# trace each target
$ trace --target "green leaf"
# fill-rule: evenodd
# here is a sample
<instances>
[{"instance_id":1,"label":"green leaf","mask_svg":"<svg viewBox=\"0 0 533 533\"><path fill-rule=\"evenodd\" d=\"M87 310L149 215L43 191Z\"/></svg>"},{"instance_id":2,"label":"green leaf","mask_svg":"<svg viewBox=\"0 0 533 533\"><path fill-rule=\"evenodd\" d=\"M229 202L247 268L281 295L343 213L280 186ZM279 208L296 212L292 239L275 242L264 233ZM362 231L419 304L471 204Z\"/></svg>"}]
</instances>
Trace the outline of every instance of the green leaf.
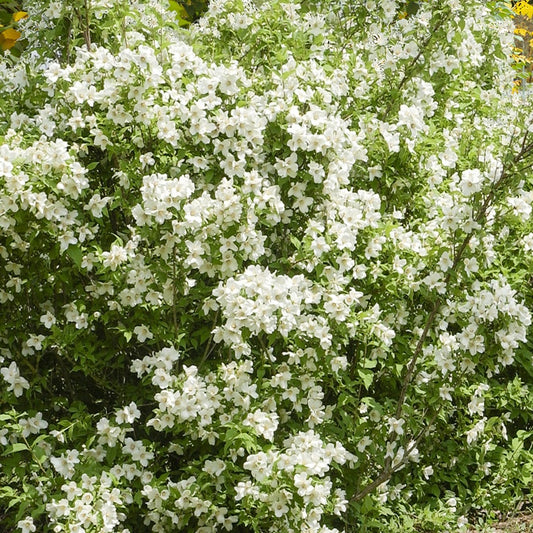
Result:
<instances>
[{"instance_id":1,"label":"green leaf","mask_svg":"<svg viewBox=\"0 0 533 533\"><path fill-rule=\"evenodd\" d=\"M224 438L224 444L225 442L224 448L225 454L233 445L234 447L234 442L235 438L239 435L239 430L234 427L230 427L226 432Z\"/></svg>"},{"instance_id":2,"label":"green leaf","mask_svg":"<svg viewBox=\"0 0 533 533\"><path fill-rule=\"evenodd\" d=\"M363 364L364 364L364 368L368 369L372 369L376 367L377 365L377 360L375 359L366 359Z\"/></svg>"},{"instance_id":3,"label":"green leaf","mask_svg":"<svg viewBox=\"0 0 533 533\"><path fill-rule=\"evenodd\" d=\"M176 17L180 26L187 26L192 23L188 20L188 15L186 10L181 4L174 0L169 0L170 9L176 13Z\"/></svg>"},{"instance_id":4,"label":"green leaf","mask_svg":"<svg viewBox=\"0 0 533 533\"><path fill-rule=\"evenodd\" d=\"M107 460L112 464L114 461L119 451L117 446L111 448L109 448L107 454Z\"/></svg>"},{"instance_id":5,"label":"green leaf","mask_svg":"<svg viewBox=\"0 0 533 533\"><path fill-rule=\"evenodd\" d=\"M48 437L47 433L46 434L40 435L33 441L32 445L34 445L34 446L40 442L41 442L47 439Z\"/></svg>"},{"instance_id":6,"label":"green leaf","mask_svg":"<svg viewBox=\"0 0 533 533\"><path fill-rule=\"evenodd\" d=\"M28 450L28 446L24 443L14 443L13 445L9 446L4 455L12 454L13 453L17 453L21 451L26 451Z\"/></svg>"},{"instance_id":7,"label":"green leaf","mask_svg":"<svg viewBox=\"0 0 533 533\"><path fill-rule=\"evenodd\" d=\"M78 246L72 245L67 249L67 255L71 258L75 265L79 268L81 267L81 263L83 258L83 254L81 250Z\"/></svg>"},{"instance_id":8,"label":"green leaf","mask_svg":"<svg viewBox=\"0 0 533 533\"><path fill-rule=\"evenodd\" d=\"M373 380L374 374L371 370L367 369L358 369L358 374L361 378L363 382L364 387L368 390L372 384Z\"/></svg>"},{"instance_id":9,"label":"green leaf","mask_svg":"<svg viewBox=\"0 0 533 533\"><path fill-rule=\"evenodd\" d=\"M42 461L40 460L44 457L46 457L46 453L44 449L38 446L37 446L33 448L33 452L37 460Z\"/></svg>"}]
</instances>

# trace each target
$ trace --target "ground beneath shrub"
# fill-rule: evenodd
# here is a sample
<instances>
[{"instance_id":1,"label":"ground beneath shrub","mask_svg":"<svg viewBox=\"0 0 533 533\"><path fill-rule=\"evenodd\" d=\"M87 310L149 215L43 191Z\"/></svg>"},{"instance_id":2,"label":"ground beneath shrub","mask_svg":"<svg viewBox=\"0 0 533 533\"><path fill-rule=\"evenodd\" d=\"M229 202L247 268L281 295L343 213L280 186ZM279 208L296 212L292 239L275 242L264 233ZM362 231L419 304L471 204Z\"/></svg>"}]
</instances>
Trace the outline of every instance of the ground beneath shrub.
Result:
<instances>
[{"instance_id":1,"label":"ground beneath shrub","mask_svg":"<svg viewBox=\"0 0 533 533\"><path fill-rule=\"evenodd\" d=\"M482 530L483 533L533 533L533 514L529 513L519 513L512 517L493 524ZM470 530L469 533L481 533L481 530Z\"/></svg>"}]
</instances>

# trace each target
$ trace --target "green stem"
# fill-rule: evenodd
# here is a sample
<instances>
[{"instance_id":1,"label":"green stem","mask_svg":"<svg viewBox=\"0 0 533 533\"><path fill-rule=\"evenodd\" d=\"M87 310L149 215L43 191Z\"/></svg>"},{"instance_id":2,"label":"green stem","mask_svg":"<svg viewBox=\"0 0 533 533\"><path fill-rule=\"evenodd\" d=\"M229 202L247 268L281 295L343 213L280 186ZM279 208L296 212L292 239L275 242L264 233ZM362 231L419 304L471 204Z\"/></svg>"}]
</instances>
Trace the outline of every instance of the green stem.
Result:
<instances>
[{"instance_id":1,"label":"green stem","mask_svg":"<svg viewBox=\"0 0 533 533\"><path fill-rule=\"evenodd\" d=\"M26 438L27 437L22 436L23 439L34 460L38 465L40 469L46 477L48 475L47 471L44 468L41 462L37 457L34 452L33 449Z\"/></svg>"}]
</instances>

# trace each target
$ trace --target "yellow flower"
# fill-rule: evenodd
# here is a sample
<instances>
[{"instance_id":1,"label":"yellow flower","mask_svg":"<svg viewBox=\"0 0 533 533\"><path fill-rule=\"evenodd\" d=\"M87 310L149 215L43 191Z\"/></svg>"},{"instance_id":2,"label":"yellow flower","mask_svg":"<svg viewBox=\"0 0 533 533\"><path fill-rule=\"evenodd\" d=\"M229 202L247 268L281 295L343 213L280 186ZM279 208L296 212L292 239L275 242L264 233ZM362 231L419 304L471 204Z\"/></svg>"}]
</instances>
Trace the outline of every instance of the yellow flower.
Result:
<instances>
[{"instance_id":1,"label":"yellow flower","mask_svg":"<svg viewBox=\"0 0 533 533\"><path fill-rule=\"evenodd\" d=\"M514 12L520 15L522 15L528 18L533 18L533 6L531 5L526 1L523 1L523 0L516 3L513 8Z\"/></svg>"},{"instance_id":2,"label":"yellow flower","mask_svg":"<svg viewBox=\"0 0 533 533\"><path fill-rule=\"evenodd\" d=\"M18 39L21 37L21 33L16 30L12 28L8 28L0 33L0 46L3 50L7 50L13 47Z\"/></svg>"},{"instance_id":3,"label":"yellow flower","mask_svg":"<svg viewBox=\"0 0 533 533\"><path fill-rule=\"evenodd\" d=\"M13 17L12 17L15 22L18 22L23 19L28 17L28 13L24 11L18 11L13 14Z\"/></svg>"},{"instance_id":4,"label":"yellow flower","mask_svg":"<svg viewBox=\"0 0 533 533\"><path fill-rule=\"evenodd\" d=\"M531 34L531 32L524 28L515 28L514 33L517 35L525 36Z\"/></svg>"},{"instance_id":5,"label":"yellow flower","mask_svg":"<svg viewBox=\"0 0 533 533\"><path fill-rule=\"evenodd\" d=\"M0 46L3 50L7 50L12 48L16 44L17 40L21 37L21 33L13 28L8 28L0 33ZM28 13L24 11L16 11L12 16L12 20L16 23L23 19L28 17Z\"/></svg>"}]
</instances>

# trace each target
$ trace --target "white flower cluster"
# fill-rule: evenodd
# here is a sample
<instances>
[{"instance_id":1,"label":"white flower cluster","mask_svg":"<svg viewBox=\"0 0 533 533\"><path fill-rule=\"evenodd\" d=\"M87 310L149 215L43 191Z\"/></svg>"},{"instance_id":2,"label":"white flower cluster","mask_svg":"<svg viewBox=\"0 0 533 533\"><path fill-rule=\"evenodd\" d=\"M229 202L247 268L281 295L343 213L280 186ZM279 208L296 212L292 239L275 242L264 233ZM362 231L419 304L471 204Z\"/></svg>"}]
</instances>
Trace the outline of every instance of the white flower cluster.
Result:
<instances>
[{"instance_id":1,"label":"white flower cluster","mask_svg":"<svg viewBox=\"0 0 533 533\"><path fill-rule=\"evenodd\" d=\"M119 489L112 487L114 477L104 474L99 477L83 474L79 484L72 481L61 486L64 497L58 500L54 500L46 505L52 524L57 524L52 530L58 532L67 530L72 533L83 533L97 527L104 533L119 531L123 533L129 533L129 530L123 528L119 523L125 519L125 514L121 513L116 509L123 503L123 495ZM63 523L68 524L66 529L62 528Z\"/></svg>"},{"instance_id":2,"label":"white flower cluster","mask_svg":"<svg viewBox=\"0 0 533 533\"><path fill-rule=\"evenodd\" d=\"M8 367L4 367L0 369L1 374L4 379L9 385L8 390L13 391L13 393L16 397L20 397L23 393L24 389L28 389L29 385L28 381L20 375L19 369L16 363L13 360Z\"/></svg>"},{"instance_id":3,"label":"white flower cluster","mask_svg":"<svg viewBox=\"0 0 533 533\"><path fill-rule=\"evenodd\" d=\"M270 451L248 455L243 467L250 471L254 481L239 482L236 488L236 499L266 505L277 518L282 518L288 526L287 515L292 515L290 523L299 523L300 530L321 531L319 524L325 506L332 495L332 483L326 475L332 462L342 465L357 458L346 451L340 443L326 445L313 430L290 437L283 443L284 451ZM345 509L346 502L343 491L338 490L333 494L335 508L334 513L338 514ZM295 494L302 498L302 503L297 505L294 503ZM271 487L281 487L272 491ZM289 491L291 485L295 488Z\"/></svg>"},{"instance_id":4,"label":"white flower cluster","mask_svg":"<svg viewBox=\"0 0 533 533\"><path fill-rule=\"evenodd\" d=\"M269 334L275 331L286 337L294 330L299 330L321 339L327 339L329 332L326 323L320 328L315 327L316 320L302 312L307 307L320 301L321 295L303 275L292 277L275 275L268 270L257 266L250 266L239 276L222 283L212 292L227 319L225 325L214 330L214 342L224 342L233 348L237 356L250 354L250 347L245 344L242 332L245 327L253 336L263 332Z\"/></svg>"}]
</instances>

